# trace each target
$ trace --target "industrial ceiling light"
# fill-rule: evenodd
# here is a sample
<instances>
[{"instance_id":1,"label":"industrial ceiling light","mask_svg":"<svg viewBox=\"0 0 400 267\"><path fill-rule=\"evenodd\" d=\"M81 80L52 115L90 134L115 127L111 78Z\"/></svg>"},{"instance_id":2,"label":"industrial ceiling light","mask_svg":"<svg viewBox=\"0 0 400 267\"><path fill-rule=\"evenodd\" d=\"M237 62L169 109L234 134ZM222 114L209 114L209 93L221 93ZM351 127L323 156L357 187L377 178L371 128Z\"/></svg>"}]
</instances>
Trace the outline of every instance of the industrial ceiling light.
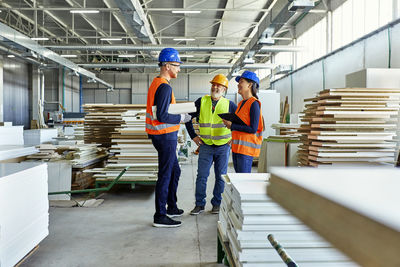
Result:
<instances>
[{"instance_id":1,"label":"industrial ceiling light","mask_svg":"<svg viewBox=\"0 0 400 267\"><path fill-rule=\"evenodd\" d=\"M235 69L232 74L232 77L235 77L240 76L240 72L239 74L240 69Z\"/></svg>"},{"instance_id":2,"label":"industrial ceiling light","mask_svg":"<svg viewBox=\"0 0 400 267\"><path fill-rule=\"evenodd\" d=\"M123 58L132 58L136 57L136 54L121 54L119 55L118 56L118 57Z\"/></svg>"},{"instance_id":3,"label":"industrial ceiling light","mask_svg":"<svg viewBox=\"0 0 400 267\"><path fill-rule=\"evenodd\" d=\"M68 58L76 58L77 56L78 55L68 54L64 54L60 55L61 57Z\"/></svg>"},{"instance_id":4,"label":"industrial ceiling light","mask_svg":"<svg viewBox=\"0 0 400 267\"><path fill-rule=\"evenodd\" d=\"M11 54L6 57L10 58L14 58L16 56Z\"/></svg>"},{"instance_id":5,"label":"industrial ceiling light","mask_svg":"<svg viewBox=\"0 0 400 267\"><path fill-rule=\"evenodd\" d=\"M172 40L177 41L193 41L196 39L192 38L175 38Z\"/></svg>"},{"instance_id":6,"label":"industrial ceiling light","mask_svg":"<svg viewBox=\"0 0 400 267\"><path fill-rule=\"evenodd\" d=\"M77 71L73 70L71 70L68 74L68 76L74 76L79 77L79 73Z\"/></svg>"},{"instance_id":7,"label":"industrial ceiling light","mask_svg":"<svg viewBox=\"0 0 400 267\"><path fill-rule=\"evenodd\" d=\"M100 38L101 41L120 41L123 39L121 38L115 38L109 37L111 38Z\"/></svg>"},{"instance_id":8,"label":"industrial ceiling light","mask_svg":"<svg viewBox=\"0 0 400 267\"><path fill-rule=\"evenodd\" d=\"M289 11L296 12L296 11L307 12L315 6L315 2L312 0L289 0L289 2L291 2L288 8Z\"/></svg>"},{"instance_id":9,"label":"industrial ceiling light","mask_svg":"<svg viewBox=\"0 0 400 267\"><path fill-rule=\"evenodd\" d=\"M45 37L32 37L31 40L38 41L46 41L50 39L46 37Z\"/></svg>"},{"instance_id":10,"label":"industrial ceiling light","mask_svg":"<svg viewBox=\"0 0 400 267\"><path fill-rule=\"evenodd\" d=\"M180 58L192 58L195 56L193 55L179 55Z\"/></svg>"},{"instance_id":11,"label":"industrial ceiling light","mask_svg":"<svg viewBox=\"0 0 400 267\"><path fill-rule=\"evenodd\" d=\"M83 9L81 10L70 10L70 13L74 13L85 14L94 14L99 13L99 10L91 10Z\"/></svg>"},{"instance_id":12,"label":"industrial ceiling light","mask_svg":"<svg viewBox=\"0 0 400 267\"><path fill-rule=\"evenodd\" d=\"M197 10L172 10L171 12L175 14L197 14L202 12L198 10Z\"/></svg>"}]
</instances>

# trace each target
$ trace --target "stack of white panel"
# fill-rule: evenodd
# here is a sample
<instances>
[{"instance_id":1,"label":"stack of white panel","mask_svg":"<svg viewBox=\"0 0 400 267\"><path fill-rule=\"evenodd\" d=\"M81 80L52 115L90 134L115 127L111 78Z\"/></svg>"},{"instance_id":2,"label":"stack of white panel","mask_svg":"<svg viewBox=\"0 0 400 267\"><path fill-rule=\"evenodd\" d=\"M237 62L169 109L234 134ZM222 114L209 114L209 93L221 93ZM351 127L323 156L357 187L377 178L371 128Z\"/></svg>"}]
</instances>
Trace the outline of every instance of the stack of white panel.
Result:
<instances>
[{"instance_id":1,"label":"stack of white panel","mask_svg":"<svg viewBox=\"0 0 400 267\"><path fill-rule=\"evenodd\" d=\"M47 182L47 165L43 164L32 167L28 167L24 165L12 163L4 163L0 165L0 266L4 267L13 266L17 263L49 234L48 229L49 220L48 207L49 205L47 195L48 191Z\"/></svg>"},{"instance_id":2,"label":"stack of white panel","mask_svg":"<svg viewBox=\"0 0 400 267\"><path fill-rule=\"evenodd\" d=\"M220 218L220 225L222 233L229 242L234 262L238 266L283 266L284 263L275 250L270 244L267 238L268 234L273 234L294 260L302 266L357 266L341 253L335 249L328 243L269 198L266 190L268 174L228 174L228 180L223 196L223 200Z\"/></svg>"},{"instance_id":3,"label":"stack of white panel","mask_svg":"<svg viewBox=\"0 0 400 267\"><path fill-rule=\"evenodd\" d=\"M36 153L38 150L33 147L24 146L24 133L23 126L12 126L12 122L4 122L0 124L0 161L13 159L32 154Z\"/></svg>"},{"instance_id":4,"label":"stack of white panel","mask_svg":"<svg viewBox=\"0 0 400 267\"><path fill-rule=\"evenodd\" d=\"M74 129L74 136L76 140L83 140L84 138L84 126L82 125L76 125L72 128Z\"/></svg>"},{"instance_id":5,"label":"stack of white panel","mask_svg":"<svg viewBox=\"0 0 400 267\"><path fill-rule=\"evenodd\" d=\"M52 143L57 136L58 134L58 130L56 129L32 129L30 130L24 130L24 141L25 145L39 145L45 143Z\"/></svg>"},{"instance_id":6,"label":"stack of white panel","mask_svg":"<svg viewBox=\"0 0 400 267\"><path fill-rule=\"evenodd\" d=\"M3 125L6 125L4 126L0 126L0 146L5 145L24 145L23 128L23 126L13 126L9 123Z\"/></svg>"},{"instance_id":7,"label":"stack of white panel","mask_svg":"<svg viewBox=\"0 0 400 267\"><path fill-rule=\"evenodd\" d=\"M0 161L13 159L30 155L37 153L38 151L35 147L31 146L15 145L0 145Z\"/></svg>"}]
</instances>

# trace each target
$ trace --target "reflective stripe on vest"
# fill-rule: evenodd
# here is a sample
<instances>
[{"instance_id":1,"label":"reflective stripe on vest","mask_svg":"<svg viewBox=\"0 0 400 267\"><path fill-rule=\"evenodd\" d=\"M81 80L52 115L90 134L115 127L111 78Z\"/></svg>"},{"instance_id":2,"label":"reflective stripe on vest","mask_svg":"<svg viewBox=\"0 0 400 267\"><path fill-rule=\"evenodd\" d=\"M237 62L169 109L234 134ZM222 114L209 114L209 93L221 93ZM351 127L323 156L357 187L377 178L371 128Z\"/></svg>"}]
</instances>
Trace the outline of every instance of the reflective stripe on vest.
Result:
<instances>
[{"instance_id":1,"label":"reflective stripe on vest","mask_svg":"<svg viewBox=\"0 0 400 267\"><path fill-rule=\"evenodd\" d=\"M233 140L232 143L233 144L241 145L246 146L252 148L261 149L261 145L256 144L249 142L241 140Z\"/></svg>"},{"instance_id":2,"label":"reflective stripe on vest","mask_svg":"<svg viewBox=\"0 0 400 267\"><path fill-rule=\"evenodd\" d=\"M238 131L232 131L232 152L251 156L255 157L259 157L262 141L262 131L264 126L263 123L261 108L261 104L256 98L252 97L246 101L241 109L240 108L242 104L243 100L238 104L238 107L235 113L246 125L250 126L250 109L252 104L256 101L260 104L260 114L258 128L255 134Z\"/></svg>"},{"instance_id":3,"label":"reflective stripe on vest","mask_svg":"<svg viewBox=\"0 0 400 267\"><path fill-rule=\"evenodd\" d=\"M153 135L159 135L174 132L179 130L179 124L173 124L163 123L159 121L154 118L152 108L154 104L154 98L157 90L161 84L168 83L166 79L158 77L155 77L149 88L147 97L146 116L146 133ZM172 92L170 104L176 104L175 98L173 92Z\"/></svg>"},{"instance_id":4,"label":"reflective stripe on vest","mask_svg":"<svg viewBox=\"0 0 400 267\"><path fill-rule=\"evenodd\" d=\"M205 135L201 135L199 136L203 139L207 139L218 140L227 139L225 138L229 139L231 138L231 134L227 134L229 135L217 136Z\"/></svg>"},{"instance_id":5,"label":"reflective stripe on vest","mask_svg":"<svg viewBox=\"0 0 400 267\"><path fill-rule=\"evenodd\" d=\"M231 131L224 126L222 119L217 114L229 112L229 100L222 97L216 104L214 112L212 112L212 101L211 96L207 95L203 97L202 96L201 100L199 122L199 129L200 133L199 135L203 142L208 145L223 145L229 142L231 138Z\"/></svg>"}]
</instances>

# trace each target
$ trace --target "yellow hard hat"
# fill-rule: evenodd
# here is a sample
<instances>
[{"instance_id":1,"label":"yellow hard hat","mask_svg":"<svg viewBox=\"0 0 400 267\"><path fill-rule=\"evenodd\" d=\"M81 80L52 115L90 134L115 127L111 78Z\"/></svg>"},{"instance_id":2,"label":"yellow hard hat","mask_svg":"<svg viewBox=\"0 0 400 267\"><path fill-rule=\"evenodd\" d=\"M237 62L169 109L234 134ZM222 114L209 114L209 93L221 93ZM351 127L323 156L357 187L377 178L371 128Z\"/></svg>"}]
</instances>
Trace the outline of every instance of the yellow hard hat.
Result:
<instances>
[{"instance_id":1,"label":"yellow hard hat","mask_svg":"<svg viewBox=\"0 0 400 267\"><path fill-rule=\"evenodd\" d=\"M211 83L215 83L225 86L227 89L228 87L228 80L226 76L222 74L218 74L209 82Z\"/></svg>"}]
</instances>

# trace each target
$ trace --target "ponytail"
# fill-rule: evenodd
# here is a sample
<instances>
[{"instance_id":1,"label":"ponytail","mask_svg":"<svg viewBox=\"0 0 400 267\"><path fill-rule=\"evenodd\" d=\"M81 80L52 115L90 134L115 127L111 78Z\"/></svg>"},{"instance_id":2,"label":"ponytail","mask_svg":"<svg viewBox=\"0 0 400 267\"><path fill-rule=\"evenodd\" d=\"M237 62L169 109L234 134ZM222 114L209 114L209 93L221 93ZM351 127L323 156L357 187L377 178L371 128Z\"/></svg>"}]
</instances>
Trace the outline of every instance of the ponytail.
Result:
<instances>
[{"instance_id":1,"label":"ponytail","mask_svg":"<svg viewBox=\"0 0 400 267\"><path fill-rule=\"evenodd\" d=\"M258 94L257 96L258 88L258 87L256 83L254 82L252 82L252 84L251 91L253 96L257 99L259 99Z\"/></svg>"}]
</instances>

